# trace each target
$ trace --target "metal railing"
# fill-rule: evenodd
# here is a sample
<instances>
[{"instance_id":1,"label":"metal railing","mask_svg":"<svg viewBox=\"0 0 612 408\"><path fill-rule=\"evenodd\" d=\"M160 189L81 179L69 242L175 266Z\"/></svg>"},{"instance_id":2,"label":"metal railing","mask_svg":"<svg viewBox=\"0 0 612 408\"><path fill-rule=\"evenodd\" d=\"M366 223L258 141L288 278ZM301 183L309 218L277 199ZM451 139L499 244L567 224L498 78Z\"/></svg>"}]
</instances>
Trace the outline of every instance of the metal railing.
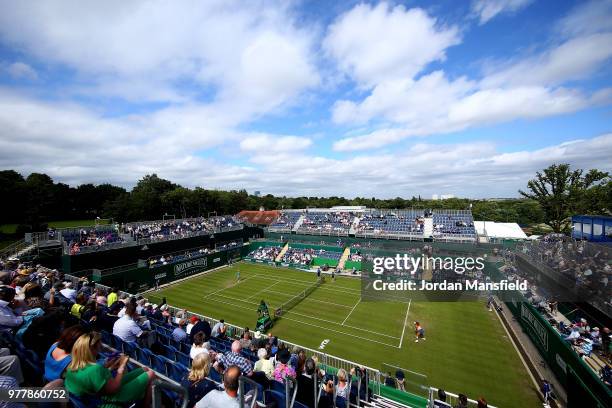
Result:
<instances>
[{"instance_id":1,"label":"metal railing","mask_svg":"<svg viewBox=\"0 0 612 408\"><path fill-rule=\"evenodd\" d=\"M152 390L152 403L151 408L162 408L163 406L161 399L162 389L167 389L180 395L181 404L178 406L181 408L187 408L189 401L189 395L188 390L177 382L161 373L155 371L157 378L151 382ZM130 356L129 363L135 366L142 367L148 367ZM105 349L111 352L118 352L120 351L106 344L103 345Z\"/></svg>"}]
</instances>

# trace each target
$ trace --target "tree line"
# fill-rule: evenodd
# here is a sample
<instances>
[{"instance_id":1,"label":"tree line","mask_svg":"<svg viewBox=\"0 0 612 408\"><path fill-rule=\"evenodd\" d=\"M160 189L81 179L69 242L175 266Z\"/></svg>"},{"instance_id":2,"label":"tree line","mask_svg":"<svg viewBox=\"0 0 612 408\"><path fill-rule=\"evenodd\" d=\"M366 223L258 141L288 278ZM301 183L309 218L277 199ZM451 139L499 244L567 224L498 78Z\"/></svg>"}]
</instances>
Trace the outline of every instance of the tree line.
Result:
<instances>
[{"instance_id":1,"label":"tree line","mask_svg":"<svg viewBox=\"0 0 612 408\"><path fill-rule=\"evenodd\" d=\"M84 184L74 187L53 180L50 176L40 173L32 173L26 177L13 170L0 171L0 224L20 224L19 232L43 230L48 221L105 218L111 218L116 222L151 220L161 219L166 214L180 218L200 216L234 214L242 210L276 209L323 208L344 205L362 205L370 208L391 209L411 208L446 209L471 209L475 219L505 222L517 222L522 225L545 223L558 232L567 227L562 221L574 213L595 214L610 214L612 198L612 184L608 173L594 170L585 173L581 170L572 170L568 164L552 166L536 174L535 178L527 182L527 191L520 191L521 198L505 200L474 200L459 198L440 200L427 200L420 197L383 199L360 197L349 199L342 197L293 197L268 195L258 196L247 193L246 189L226 191L197 187L192 189L181 186L152 174L141 178L131 191L109 184Z\"/></svg>"}]
</instances>

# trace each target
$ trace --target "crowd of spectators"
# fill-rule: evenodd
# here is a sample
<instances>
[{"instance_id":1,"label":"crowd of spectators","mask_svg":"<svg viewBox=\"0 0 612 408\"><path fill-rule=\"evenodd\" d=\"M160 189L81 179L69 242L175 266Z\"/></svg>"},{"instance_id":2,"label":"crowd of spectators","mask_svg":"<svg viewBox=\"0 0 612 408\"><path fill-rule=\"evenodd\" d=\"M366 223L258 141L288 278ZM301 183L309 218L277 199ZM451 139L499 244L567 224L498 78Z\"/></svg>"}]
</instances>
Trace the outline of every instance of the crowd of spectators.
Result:
<instances>
[{"instance_id":1,"label":"crowd of spectators","mask_svg":"<svg viewBox=\"0 0 612 408\"><path fill-rule=\"evenodd\" d=\"M564 278L561 282L566 282L589 293L589 297L601 299L607 306L612 306L612 267L611 248L603 245L582 241L576 241L567 237L556 234L551 234L539 240L526 243L518 249L535 261L545 264Z\"/></svg>"},{"instance_id":2,"label":"crowd of spectators","mask_svg":"<svg viewBox=\"0 0 612 408\"><path fill-rule=\"evenodd\" d=\"M63 239L67 242L70 254L73 255L79 253L83 247L101 247L111 243L122 242L123 240L114 228L104 228L96 227L91 229L82 228L77 231L69 232L63 232Z\"/></svg>"},{"instance_id":3,"label":"crowd of spectators","mask_svg":"<svg viewBox=\"0 0 612 408\"><path fill-rule=\"evenodd\" d=\"M298 230L302 231L324 233L341 233L348 234L352 224L355 219L356 214L352 212L334 211L336 212L308 212L307 210L303 221Z\"/></svg>"},{"instance_id":4,"label":"crowd of spectators","mask_svg":"<svg viewBox=\"0 0 612 408\"><path fill-rule=\"evenodd\" d=\"M248 256L254 260L274 261L279 254L283 248L276 246L264 246L258 248L250 253Z\"/></svg>"},{"instance_id":5,"label":"crowd of spectators","mask_svg":"<svg viewBox=\"0 0 612 408\"><path fill-rule=\"evenodd\" d=\"M461 235L470 236L475 236L476 233L472 216L471 214L465 214L455 215L451 214L433 213L433 233L434 237Z\"/></svg>"},{"instance_id":6,"label":"crowd of spectators","mask_svg":"<svg viewBox=\"0 0 612 408\"><path fill-rule=\"evenodd\" d=\"M571 320L562 315L558 309L559 304L555 296L539 286L533 276L517 267L513 254L509 251L504 251L500 254L504 257L505 263L499 270L510 280L528 280L528 289L522 292L523 296L548 320L552 327L556 329L562 338L569 343L576 352L584 359L590 358L588 362L592 369L598 373L600 377L608 386L612 387L612 331L607 327L592 326L578 308L573 311Z\"/></svg>"},{"instance_id":7,"label":"crowd of spectators","mask_svg":"<svg viewBox=\"0 0 612 408\"><path fill-rule=\"evenodd\" d=\"M270 225L270 229L283 230L291 230L302 215L302 212L296 211L294 212L282 212L278 218Z\"/></svg>"},{"instance_id":8,"label":"crowd of spectators","mask_svg":"<svg viewBox=\"0 0 612 408\"><path fill-rule=\"evenodd\" d=\"M185 237L215 233L241 224L231 216L217 216L208 218L202 217L178 220L166 220L143 223L131 224L125 224L123 228L128 233L136 240L145 239L158 240L162 240L168 237Z\"/></svg>"},{"instance_id":9,"label":"crowd of spectators","mask_svg":"<svg viewBox=\"0 0 612 408\"><path fill-rule=\"evenodd\" d=\"M376 212L364 214L357 225L357 234L365 234L384 235L388 234L407 235L423 235L425 219L421 212L411 211L409 212L396 213L394 212Z\"/></svg>"},{"instance_id":10,"label":"crowd of spectators","mask_svg":"<svg viewBox=\"0 0 612 408\"><path fill-rule=\"evenodd\" d=\"M199 258L213 253L239 247L243 244L243 240L237 240L217 245L216 249L205 247L176 252L153 257L149 258L148 263L149 267L152 268Z\"/></svg>"},{"instance_id":11,"label":"crowd of spectators","mask_svg":"<svg viewBox=\"0 0 612 408\"><path fill-rule=\"evenodd\" d=\"M283 256L281 261L285 263L304 265L310 265L315 254L315 250L311 248L288 248Z\"/></svg>"}]
</instances>

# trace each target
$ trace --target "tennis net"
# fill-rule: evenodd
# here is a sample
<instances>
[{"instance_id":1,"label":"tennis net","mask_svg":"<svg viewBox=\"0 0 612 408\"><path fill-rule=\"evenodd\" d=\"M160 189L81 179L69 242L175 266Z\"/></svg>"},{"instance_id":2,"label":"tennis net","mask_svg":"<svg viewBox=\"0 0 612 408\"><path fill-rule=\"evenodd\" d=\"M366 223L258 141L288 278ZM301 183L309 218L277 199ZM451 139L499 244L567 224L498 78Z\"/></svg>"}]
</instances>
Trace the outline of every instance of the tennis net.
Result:
<instances>
[{"instance_id":1,"label":"tennis net","mask_svg":"<svg viewBox=\"0 0 612 408\"><path fill-rule=\"evenodd\" d=\"M320 286L323 280L320 277L315 283L299 293L290 299L279 306L275 311L275 319L281 316L288 311L293 308L312 293L315 290Z\"/></svg>"}]
</instances>

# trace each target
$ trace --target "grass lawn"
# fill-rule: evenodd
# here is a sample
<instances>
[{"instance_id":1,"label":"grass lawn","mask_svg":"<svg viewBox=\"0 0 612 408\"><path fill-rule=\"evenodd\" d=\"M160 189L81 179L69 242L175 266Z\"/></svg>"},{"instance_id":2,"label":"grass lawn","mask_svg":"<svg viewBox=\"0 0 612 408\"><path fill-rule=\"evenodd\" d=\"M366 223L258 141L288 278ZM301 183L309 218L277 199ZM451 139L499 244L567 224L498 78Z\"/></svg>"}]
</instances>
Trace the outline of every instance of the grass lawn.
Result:
<instances>
[{"instance_id":1,"label":"grass lawn","mask_svg":"<svg viewBox=\"0 0 612 408\"><path fill-rule=\"evenodd\" d=\"M74 220L54 221L50 221L48 224L49 227L54 228L59 228L84 227L95 226L95 219L87 219L85 220ZM17 231L18 224L2 224L0 227L0 233L9 234L13 234ZM109 224L109 220L100 220L99 224Z\"/></svg>"},{"instance_id":2,"label":"grass lawn","mask_svg":"<svg viewBox=\"0 0 612 408\"><path fill-rule=\"evenodd\" d=\"M19 224L4 224L0 225L0 233L7 234L13 234L16 232L18 225Z\"/></svg>"},{"instance_id":3,"label":"grass lawn","mask_svg":"<svg viewBox=\"0 0 612 408\"><path fill-rule=\"evenodd\" d=\"M327 339L323 352L383 371L389 371L388 364L427 375L425 384L457 393L464 393L474 399L483 396L493 405L500 407L536 407L541 406L527 373L496 315L488 311L483 303L471 302L383 302L360 302L360 280L341 276L334 282L326 276L326 282L278 319L271 331L280 338L316 350ZM159 298L166 296L169 304L218 319L223 318L233 325L254 327L257 319L256 309L261 299L266 299L272 315L274 309L315 283L316 276L310 273L243 262L226 268L173 285L151 294ZM426 340L415 344L412 323L418 319L426 330ZM241 277L240 283L236 281L236 273L239 269Z\"/></svg>"}]
</instances>

